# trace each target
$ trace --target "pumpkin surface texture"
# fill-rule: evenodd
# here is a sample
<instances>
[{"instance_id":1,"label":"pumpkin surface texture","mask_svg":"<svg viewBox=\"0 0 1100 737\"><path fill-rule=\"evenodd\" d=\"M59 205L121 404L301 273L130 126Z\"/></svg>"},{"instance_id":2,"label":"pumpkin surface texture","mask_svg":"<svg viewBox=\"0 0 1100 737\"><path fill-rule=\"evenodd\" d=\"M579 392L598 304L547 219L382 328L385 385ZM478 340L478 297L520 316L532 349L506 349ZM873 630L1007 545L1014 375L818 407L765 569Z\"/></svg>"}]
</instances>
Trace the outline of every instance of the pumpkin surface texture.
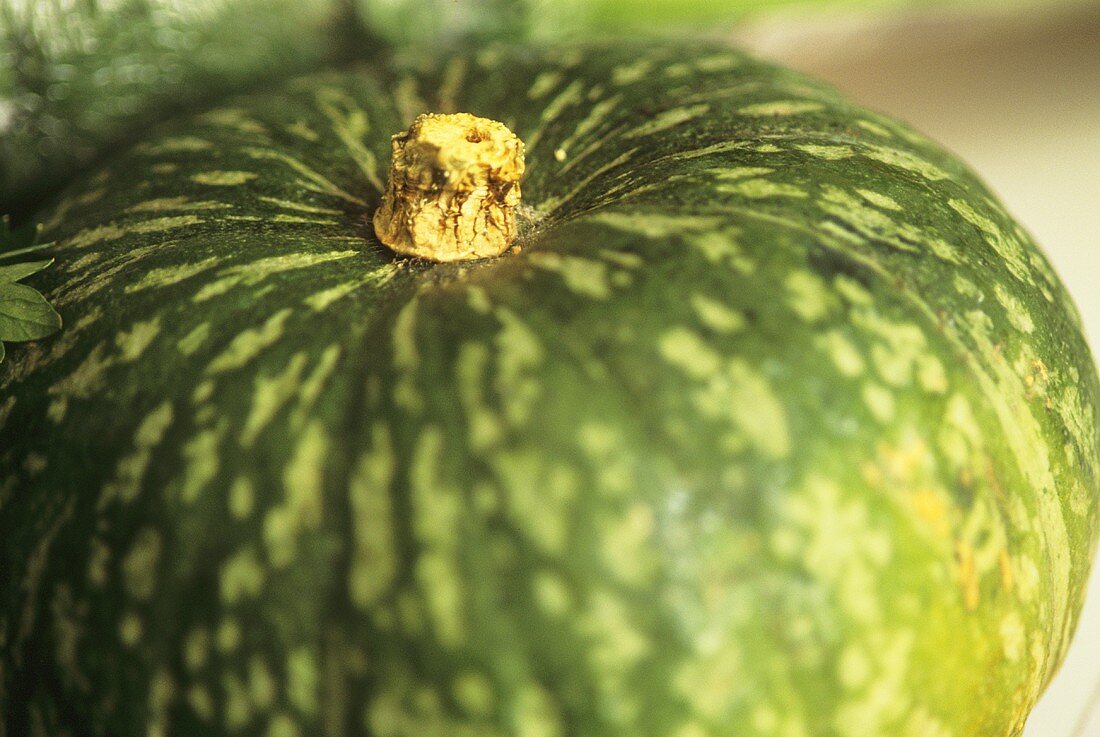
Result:
<instances>
[{"instance_id":1,"label":"pumpkin surface texture","mask_svg":"<svg viewBox=\"0 0 1100 737\"><path fill-rule=\"evenodd\" d=\"M548 48L489 46L430 64L353 66L285 81L162 125L71 186L42 217L57 263L28 281L50 297L67 324L53 339L10 347L0 377L0 735L466 737L1014 737L1063 657L1076 621L1097 533L1097 377L1072 303L1042 254L964 165L903 125L850 104L822 85L715 44L623 43ZM526 143L518 243L496 259L444 265L399 258L380 245L370 224L384 187L391 136L424 112L465 112L502 121Z\"/></svg>"}]
</instances>

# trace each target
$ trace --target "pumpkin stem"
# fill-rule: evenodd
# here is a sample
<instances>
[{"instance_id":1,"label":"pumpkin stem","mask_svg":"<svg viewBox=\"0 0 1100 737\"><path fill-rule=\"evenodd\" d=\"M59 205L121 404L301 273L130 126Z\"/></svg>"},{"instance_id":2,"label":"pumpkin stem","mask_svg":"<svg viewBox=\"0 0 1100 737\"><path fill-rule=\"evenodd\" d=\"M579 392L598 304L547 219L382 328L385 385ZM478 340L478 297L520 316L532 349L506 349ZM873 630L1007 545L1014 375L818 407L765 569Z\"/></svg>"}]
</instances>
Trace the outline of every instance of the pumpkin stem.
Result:
<instances>
[{"instance_id":1,"label":"pumpkin stem","mask_svg":"<svg viewBox=\"0 0 1100 737\"><path fill-rule=\"evenodd\" d=\"M495 257L506 251L517 235L516 210L521 197L520 180L524 171L524 144L502 123L464 113L448 114L421 114L406 131L392 136L392 160L384 198L373 219L376 234L383 243L398 254L445 262Z\"/></svg>"}]
</instances>

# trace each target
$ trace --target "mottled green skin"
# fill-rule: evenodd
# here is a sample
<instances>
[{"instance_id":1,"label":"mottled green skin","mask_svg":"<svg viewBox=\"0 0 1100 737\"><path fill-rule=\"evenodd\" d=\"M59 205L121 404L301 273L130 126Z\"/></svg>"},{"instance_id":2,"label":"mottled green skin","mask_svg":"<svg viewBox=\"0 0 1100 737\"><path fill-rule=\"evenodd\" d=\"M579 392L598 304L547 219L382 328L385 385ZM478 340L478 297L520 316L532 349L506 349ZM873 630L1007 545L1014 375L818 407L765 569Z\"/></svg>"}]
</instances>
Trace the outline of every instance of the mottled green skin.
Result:
<instances>
[{"instance_id":1,"label":"mottled green skin","mask_svg":"<svg viewBox=\"0 0 1100 737\"><path fill-rule=\"evenodd\" d=\"M720 48L655 45L563 50L489 49L418 72L351 70L298 80L158 131L71 190L47 219L45 239L58 239L58 265L39 280L68 322L57 339L14 349L0 369L0 708L8 734L510 737L1005 737L1019 734L1028 710L1061 661L1076 619L1097 530L1097 381L1073 306L1037 248L961 164L901 125L851 106L820 85ZM423 110L460 110L504 120L529 145L523 250L486 263L444 266L395 261L370 232L391 135Z\"/></svg>"}]
</instances>

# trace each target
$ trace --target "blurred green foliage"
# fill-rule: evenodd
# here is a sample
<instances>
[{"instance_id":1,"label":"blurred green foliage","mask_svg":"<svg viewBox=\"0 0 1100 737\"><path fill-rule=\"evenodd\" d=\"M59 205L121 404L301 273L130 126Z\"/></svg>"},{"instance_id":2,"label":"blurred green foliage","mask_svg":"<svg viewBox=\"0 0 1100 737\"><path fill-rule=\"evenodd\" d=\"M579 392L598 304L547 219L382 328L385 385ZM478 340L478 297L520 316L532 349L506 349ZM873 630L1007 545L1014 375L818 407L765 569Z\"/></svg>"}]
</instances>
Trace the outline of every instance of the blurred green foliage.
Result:
<instances>
[{"instance_id":1,"label":"blurred green foliage","mask_svg":"<svg viewBox=\"0 0 1100 737\"><path fill-rule=\"evenodd\" d=\"M0 212L18 213L33 204L45 191L137 128L157 118L258 81L270 74L300 71L315 67L339 52L342 24L338 23L339 7L330 0L0 0Z\"/></svg>"},{"instance_id":2,"label":"blurred green foliage","mask_svg":"<svg viewBox=\"0 0 1100 737\"><path fill-rule=\"evenodd\" d=\"M811 10L841 6L886 9L940 5L1031 5L1073 2L1069 0L0 0L0 211L26 215L72 173L126 140L130 133L151 122L272 77L304 71L335 60L368 56L385 46L432 50L470 38L551 39L559 37L693 29L718 30L745 14L791 6Z\"/></svg>"}]
</instances>

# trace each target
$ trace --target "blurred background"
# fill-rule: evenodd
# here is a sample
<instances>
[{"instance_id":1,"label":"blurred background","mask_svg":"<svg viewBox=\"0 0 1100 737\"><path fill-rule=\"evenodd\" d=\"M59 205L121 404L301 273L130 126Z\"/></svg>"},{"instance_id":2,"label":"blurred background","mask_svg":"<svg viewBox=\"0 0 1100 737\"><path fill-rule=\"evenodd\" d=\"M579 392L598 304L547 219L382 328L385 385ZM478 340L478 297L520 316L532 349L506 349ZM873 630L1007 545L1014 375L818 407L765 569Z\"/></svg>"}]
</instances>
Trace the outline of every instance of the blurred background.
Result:
<instances>
[{"instance_id":1,"label":"blurred background","mask_svg":"<svg viewBox=\"0 0 1100 737\"><path fill-rule=\"evenodd\" d=\"M291 74L359 54L382 41L436 46L465 35L549 38L565 35L604 35L685 26L725 36L756 53L831 82L856 101L902 119L953 150L977 171L1042 245L1075 296L1093 346L1100 343L1100 0L0 0L0 212L30 217L43 195L145 123L253 83L266 74ZM1100 574L1093 574L1088 604L1067 661L1032 717L1024 737L1100 737Z\"/></svg>"},{"instance_id":2,"label":"blurred background","mask_svg":"<svg viewBox=\"0 0 1100 737\"><path fill-rule=\"evenodd\" d=\"M1100 3L1018 3L965 3L886 11L811 8L805 5L759 14L737 25L732 35L741 46L834 84L856 101L902 119L955 152L985 179L1014 215L1035 236L1074 295L1095 352L1100 350ZM1024 737L1100 737L1100 565L1093 573L1087 605L1067 661L1029 720Z\"/></svg>"}]
</instances>

